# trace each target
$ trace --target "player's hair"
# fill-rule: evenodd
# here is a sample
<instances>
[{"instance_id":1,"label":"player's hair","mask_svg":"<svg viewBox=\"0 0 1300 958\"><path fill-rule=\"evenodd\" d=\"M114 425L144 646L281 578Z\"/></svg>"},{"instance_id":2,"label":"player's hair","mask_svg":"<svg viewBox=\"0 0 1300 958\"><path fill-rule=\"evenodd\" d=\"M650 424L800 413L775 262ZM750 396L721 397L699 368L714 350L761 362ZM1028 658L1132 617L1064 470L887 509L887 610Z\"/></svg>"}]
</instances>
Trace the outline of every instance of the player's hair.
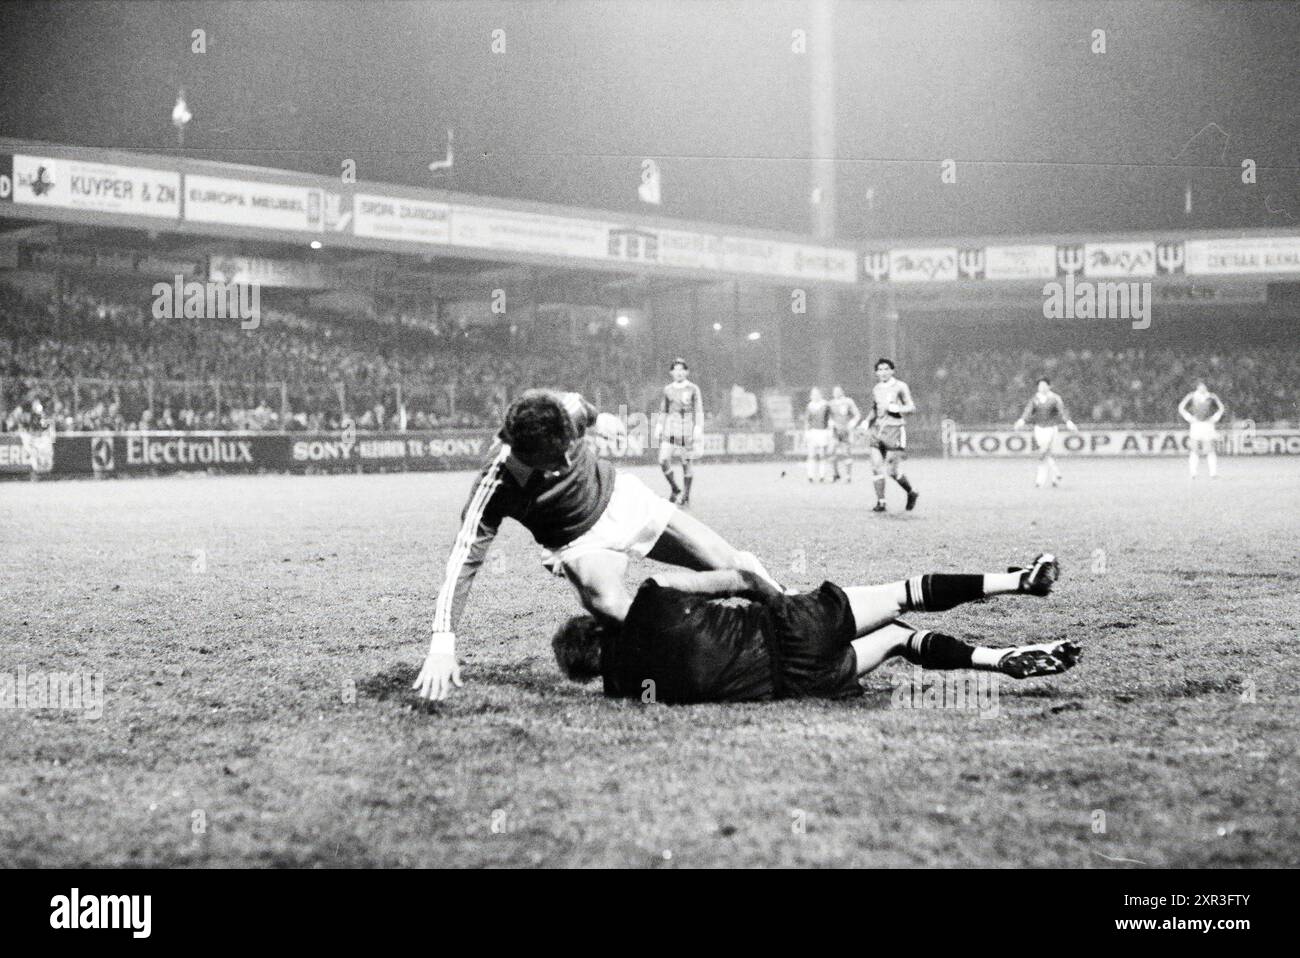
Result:
<instances>
[{"instance_id":1,"label":"player's hair","mask_svg":"<svg viewBox=\"0 0 1300 958\"><path fill-rule=\"evenodd\" d=\"M578 436L577 427L559 397L546 390L532 389L526 391L512 402L506 413L502 434L514 451L526 458L562 455Z\"/></svg>"},{"instance_id":2,"label":"player's hair","mask_svg":"<svg viewBox=\"0 0 1300 958\"><path fill-rule=\"evenodd\" d=\"M891 359L882 357L883 358L878 359L873 368L877 369L882 365L888 366L891 370L896 369L895 363Z\"/></svg>"},{"instance_id":3,"label":"player's hair","mask_svg":"<svg viewBox=\"0 0 1300 958\"><path fill-rule=\"evenodd\" d=\"M1036 384L1046 384L1051 386L1051 380L1045 376L1040 376L1036 382Z\"/></svg>"},{"instance_id":4,"label":"player's hair","mask_svg":"<svg viewBox=\"0 0 1300 958\"><path fill-rule=\"evenodd\" d=\"M564 675L572 681L585 682L601 675L602 656L601 649L603 639L611 627L596 620L592 615L583 613L572 617L559 627L552 639L552 646L558 666Z\"/></svg>"},{"instance_id":5,"label":"player's hair","mask_svg":"<svg viewBox=\"0 0 1300 958\"><path fill-rule=\"evenodd\" d=\"M670 371L680 365L685 370L689 371L689 366L685 359L681 357L675 357L670 364Z\"/></svg>"}]
</instances>

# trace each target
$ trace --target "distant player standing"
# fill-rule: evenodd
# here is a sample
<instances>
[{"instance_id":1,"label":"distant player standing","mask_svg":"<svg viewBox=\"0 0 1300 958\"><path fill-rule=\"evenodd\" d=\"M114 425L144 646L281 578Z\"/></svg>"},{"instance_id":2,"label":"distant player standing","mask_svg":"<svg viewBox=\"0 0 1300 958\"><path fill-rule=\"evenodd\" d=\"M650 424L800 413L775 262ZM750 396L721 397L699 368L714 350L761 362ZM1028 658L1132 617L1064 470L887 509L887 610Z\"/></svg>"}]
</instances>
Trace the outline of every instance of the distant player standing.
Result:
<instances>
[{"instance_id":1,"label":"distant player standing","mask_svg":"<svg viewBox=\"0 0 1300 958\"><path fill-rule=\"evenodd\" d=\"M1217 478L1217 457L1215 446L1217 435L1216 425L1225 412L1224 405L1216 394L1210 392L1205 381L1197 381L1195 389L1183 398L1178 407L1178 412L1189 424L1189 472L1192 479L1198 474L1198 454L1205 454L1210 478Z\"/></svg>"},{"instance_id":2,"label":"distant player standing","mask_svg":"<svg viewBox=\"0 0 1300 958\"><path fill-rule=\"evenodd\" d=\"M826 481L826 461L831 449L832 432L830 427L831 419L831 408L818 387L813 387L810 391L809 401L805 411L805 440L807 448L806 468L809 482Z\"/></svg>"},{"instance_id":3,"label":"distant player standing","mask_svg":"<svg viewBox=\"0 0 1300 958\"><path fill-rule=\"evenodd\" d=\"M28 412L23 413L20 408L16 422L19 439L25 455L31 466L31 479L35 481L40 474L52 472L55 426L53 421L45 417L43 404L38 400L32 400Z\"/></svg>"},{"instance_id":4,"label":"distant player standing","mask_svg":"<svg viewBox=\"0 0 1300 958\"><path fill-rule=\"evenodd\" d=\"M832 451L833 481L839 481L841 477L841 466L843 466L845 482L852 483L852 457L851 442L853 431L862 419L861 414L856 402L845 394L842 386L836 385L832 391L832 397L829 404L833 446Z\"/></svg>"},{"instance_id":5,"label":"distant player standing","mask_svg":"<svg viewBox=\"0 0 1300 958\"><path fill-rule=\"evenodd\" d=\"M1062 476L1053 456L1053 449L1059 428L1062 424L1072 431L1077 432L1077 427L1071 420L1060 396L1052 390L1050 380L1045 377L1038 379L1036 392L1028 402L1019 420L1015 423L1013 429L1023 429L1027 422L1033 424L1033 440L1040 453L1040 462L1036 472L1035 487L1042 487L1049 478L1053 487L1060 484Z\"/></svg>"},{"instance_id":6,"label":"distant player standing","mask_svg":"<svg viewBox=\"0 0 1300 958\"><path fill-rule=\"evenodd\" d=\"M679 357L673 360L670 369L672 381L664 387L658 428L659 464L671 488L670 501L683 506L689 506L693 479L693 466L702 445L704 415L701 389L688 379L689 368L685 360ZM682 487L678 487L674 474L674 460L681 461Z\"/></svg>"},{"instance_id":7,"label":"distant player standing","mask_svg":"<svg viewBox=\"0 0 1300 958\"><path fill-rule=\"evenodd\" d=\"M871 433L870 449L877 502L873 512L886 512L885 492L887 476L892 477L907 494L906 509L911 512L920 496L900 469L905 456L906 440L904 416L916 410L908 385L895 377L895 366L892 360L881 358L875 366L877 381L872 392L872 407L867 420Z\"/></svg>"}]
</instances>

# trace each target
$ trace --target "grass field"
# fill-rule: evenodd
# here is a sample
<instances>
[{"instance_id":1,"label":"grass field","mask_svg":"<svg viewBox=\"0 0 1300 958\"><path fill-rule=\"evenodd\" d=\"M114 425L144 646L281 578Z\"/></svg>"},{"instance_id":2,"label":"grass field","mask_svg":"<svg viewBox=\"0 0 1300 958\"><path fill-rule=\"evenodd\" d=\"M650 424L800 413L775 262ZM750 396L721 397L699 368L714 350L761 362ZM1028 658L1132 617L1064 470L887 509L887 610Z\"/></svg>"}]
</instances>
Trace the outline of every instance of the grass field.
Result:
<instances>
[{"instance_id":1,"label":"grass field","mask_svg":"<svg viewBox=\"0 0 1300 958\"><path fill-rule=\"evenodd\" d=\"M0 710L0 862L12 865L547 866L1027 865L1110 868L1300 864L1300 632L1300 463L1279 459L1223 460L1220 480L1188 482L1183 460L1066 462L1062 489L1033 490L1031 463L918 460L908 469L923 494L917 512L872 516L870 482L816 488L776 464L705 466L697 483L695 513L793 584L881 582L925 571L997 571L1046 547L1060 555L1064 576L1050 599L1001 599L911 620L996 644L1071 636L1085 647L1081 666L1061 678L1000 683L996 713L894 707L895 680L912 674L902 663L885 666L857 701L682 707L606 701L597 689L564 683L550 657L549 633L575 605L567 585L543 572L527 534L510 524L479 581L460 635L466 686L442 707L421 708L407 691L423 657L434 594L471 476L435 474L175 478L0 484L0 669L101 671L107 692L100 720L49 709Z\"/></svg>"}]
</instances>

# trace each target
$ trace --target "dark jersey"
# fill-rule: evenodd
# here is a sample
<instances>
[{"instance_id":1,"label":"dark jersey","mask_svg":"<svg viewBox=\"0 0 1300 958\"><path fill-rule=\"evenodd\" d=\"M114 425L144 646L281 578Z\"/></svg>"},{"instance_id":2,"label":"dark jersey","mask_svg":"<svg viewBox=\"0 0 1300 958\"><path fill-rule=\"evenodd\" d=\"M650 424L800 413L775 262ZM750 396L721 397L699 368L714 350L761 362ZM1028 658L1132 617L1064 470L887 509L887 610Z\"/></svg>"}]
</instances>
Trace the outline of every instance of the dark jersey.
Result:
<instances>
[{"instance_id":1,"label":"dark jersey","mask_svg":"<svg viewBox=\"0 0 1300 958\"><path fill-rule=\"evenodd\" d=\"M521 467L509 460L500 467L500 482L487 498L482 521L493 529L505 518L511 518L521 523L544 548L556 549L573 541L591 528L603 513L612 495L615 473L613 464L598 457L592 443L584 440L573 455L571 468L560 476L548 477L539 471ZM490 464L480 474L480 483L494 468Z\"/></svg>"},{"instance_id":2,"label":"dark jersey","mask_svg":"<svg viewBox=\"0 0 1300 958\"><path fill-rule=\"evenodd\" d=\"M480 473L462 515L461 527L447 563L443 585L438 595L434 620L434 632L452 631L461 616L474 578L505 518L513 518L525 527L542 547L558 550L591 529L603 514L612 496L616 473L609 461L599 458L585 430L595 422L596 409L576 394L564 394L563 398L583 437L572 456L571 467L556 477L528 467L511 457L509 446L500 440L494 445L489 462Z\"/></svg>"},{"instance_id":3,"label":"dark jersey","mask_svg":"<svg viewBox=\"0 0 1300 958\"><path fill-rule=\"evenodd\" d=\"M818 430L829 428L831 420L832 410L830 404L824 401L814 402L810 400L805 411L805 418L806 428Z\"/></svg>"},{"instance_id":4,"label":"dark jersey","mask_svg":"<svg viewBox=\"0 0 1300 958\"><path fill-rule=\"evenodd\" d=\"M702 395L698 386L687 379L681 383L671 382L664 387L661 409L663 420L663 436L669 439L690 438L698 426L702 425Z\"/></svg>"},{"instance_id":5,"label":"dark jersey","mask_svg":"<svg viewBox=\"0 0 1300 958\"><path fill-rule=\"evenodd\" d=\"M1035 392L1025 407L1021 418L1028 423L1035 426L1057 426L1068 422L1070 418L1061 397L1054 392L1048 392L1045 396Z\"/></svg>"},{"instance_id":6,"label":"dark jersey","mask_svg":"<svg viewBox=\"0 0 1300 958\"><path fill-rule=\"evenodd\" d=\"M662 587L650 580L641 586L631 606L622 629L608 638L601 652L605 694L612 697L642 697L664 703L765 700L774 697L773 665L765 636L768 616L763 604L736 597L719 599Z\"/></svg>"}]
</instances>

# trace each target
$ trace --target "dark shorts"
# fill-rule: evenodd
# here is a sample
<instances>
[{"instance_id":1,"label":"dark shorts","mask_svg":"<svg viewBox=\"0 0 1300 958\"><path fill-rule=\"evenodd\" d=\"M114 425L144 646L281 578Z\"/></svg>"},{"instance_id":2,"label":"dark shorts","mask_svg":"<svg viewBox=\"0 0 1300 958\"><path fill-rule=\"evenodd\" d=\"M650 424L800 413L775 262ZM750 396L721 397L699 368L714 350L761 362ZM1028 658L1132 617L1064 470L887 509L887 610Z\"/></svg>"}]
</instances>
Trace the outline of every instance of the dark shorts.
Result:
<instances>
[{"instance_id":1,"label":"dark shorts","mask_svg":"<svg viewBox=\"0 0 1300 958\"><path fill-rule=\"evenodd\" d=\"M885 455L903 453L906 447L906 437L905 426L900 423L888 423L879 425L872 431L871 440L871 446Z\"/></svg>"},{"instance_id":2,"label":"dark shorts","mask_svg":"<svg viewBox=\"0 0 1300 958\"><path fill-rule=\"evenodd\" d=\"M686 435L670 435L666 434L662 437L660 445L660 459L679 458L686 460L693 460L699 457L699 450L695 441L694 432Z\"/></svg>"},{"instance_id":3,"label":"dark shorts","mask_svg":"<svg viewBox=\"0 0 1300 958\"><path fill-rule=\"evenodd\" d=\"M856 675L856 656L851 646L856 634L855 622L848 597L840 587L830 582L825 582L816 590L769 601L771 632L769 636L777 695L788 697L838 697L860 693Z\"/></svg>"}]
</instances>

